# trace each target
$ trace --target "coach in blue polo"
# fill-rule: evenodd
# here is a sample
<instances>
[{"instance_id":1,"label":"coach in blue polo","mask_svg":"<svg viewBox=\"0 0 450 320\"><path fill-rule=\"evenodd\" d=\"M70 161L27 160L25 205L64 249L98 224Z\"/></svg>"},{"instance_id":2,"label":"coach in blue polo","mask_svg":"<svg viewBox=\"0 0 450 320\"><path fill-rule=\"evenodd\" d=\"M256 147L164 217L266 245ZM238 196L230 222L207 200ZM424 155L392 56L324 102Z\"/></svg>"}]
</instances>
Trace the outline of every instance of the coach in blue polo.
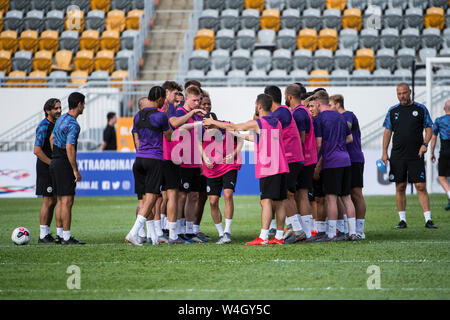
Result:
<instances>
[{"instance_id":1,"label":"coach in blue polo","mask_svg":"<svg viewBox=\"0 0 450 320\"><path fill-rule=\"evenodd\" d=\"M424 156L427 150L429 142L432 136L432 128L433 124L428 111L424 105L411 100L411 91L407 83L402 83L397 86L397 95L399 103L389 109L383 125L385 129L383 139L382 159L386 166L389 160L390 164L389 180L396 183L396 202L400 221L396 228L406 228L406 191L407 181L414 184L418 194L418 200L424 214L426 228L438 228L432 223L430 210L429 197L426 188L426 180ZM390 159L388 155L388 147L393 133L393 140ZM425 138L422 136L425 129Z\"/></svg>"}]
</instances>

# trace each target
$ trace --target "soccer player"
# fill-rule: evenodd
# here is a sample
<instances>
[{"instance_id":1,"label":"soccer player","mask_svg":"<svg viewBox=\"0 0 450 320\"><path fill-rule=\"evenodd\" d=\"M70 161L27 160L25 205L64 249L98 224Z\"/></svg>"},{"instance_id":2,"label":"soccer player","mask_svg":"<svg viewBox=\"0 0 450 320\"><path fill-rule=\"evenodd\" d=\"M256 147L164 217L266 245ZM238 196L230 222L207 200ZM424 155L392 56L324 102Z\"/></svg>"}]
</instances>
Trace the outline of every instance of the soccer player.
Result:
<instances>
[{"instance_id":1,"label":"soccer player","mask_svg":"<svg viewBox=\"0 0 450 320\"><path fill-rule=\"evenodd\" d=\"M107 117L107 125L104 130L103 133L103 140L100 149L103 151L107 150L111 150L113 151L117 150L116 133L115 125L117 122L117 118L116 113L112 112L108 112Z\"/></svg>"},{"instance_id":2,"label":"soccer player","mask_svg":"<svg viewBox=\"0 0 450 320\"><path fill-rule=\"evenodd\" d=\"M174 107L175 109L179 107L184 100L184 96L182 92L181 91L177 93L176 98L174 102Z\"/></svg>"},{"instance_id":3,"label":"soccer player","mask_svg":"<svg viewBox=\"0 0 450 320\"><path fill-rule=\"evenodd\" d=\"M353 138L353 142L347 144L347 148L351 162L351 197L355 207L356 219L356 234L358 239L365 239L364 226L365 221L366 205L362 192L363 184L363 180L364 164L365 160L361 145L361 134L358 120L356 116L353 112L345 110L344 105L344 97L341 95L334 95L330 97L330 105L332 109L343 115L351 131Z\"/></svg>"},{"instance_id":4,"label":"soccer player","mask_svg":"<svg viewBox=\"0 0 450 320\"><path fill-rule=\"evenodd\" d=\"M356 235L355 209L350 194L351 172L351 163L346 144L353 141L351 132L342 115L335 111L331 110L329 103L329 97L326 91L320 90L314 94L315 101L321 113L316 117L318 143L322 156L317 166L322 169L323 187L327 205L328 227L328 232L326 237L321 238L315 241L337 241L336 232L338 213L337 201L339 196L342 200L348 216L349 226L349 233L348 240L353 241L357 240Z\"/></svg>"},{"instance_id":5,"label":"soccer player","mask_svg":"<svg viewBox=\"0 0 450 320\"><path fill-rule=\"evenodd\" d=\"M250 245L283 244L284 223L286 214L283 200L287 199L287 174L289 171L288 163L285 157L285 152L282 142L283 136L281 124L275 117L270 116L270 112L272 105L272 98L266 94L258 95L255 103L257 112L259 119L237 124L227 123L214 120L210 118L205 118L202 123L206 126L213 125L221 129L232 130L254 131L257 135L254 137L256 166L255 171L256 178L260 179L261 202L262 212L262 226L260 234L256 239L245 244ZM269 241L268 236L270 224L272 217L272 207L275 207L277 226L276 236Z\"/></svg>"},{"instance_id":6,"label":"soccer player","mask_svg":"<svg viewBox=\"0 0 450 320\"><path fill-rule=\"evenodd\" d=\"M382 160L386 166L390 163L389 181L396 183L396 201L400 222L395 228L401 229L407 227L406 218L406 180L413 183L418 193L418 199L426 221L425 228L438 228L432 223L428 192L426 188L426 178L424 156L427 150L429 142L432 136L432 122L427 108L423 105L411 100L411 91L407 83L400 83L397 87L397 96L400 103L390 108L385 118L383 126L385 129L383 139ZM393 144L389 159L388 152L388 148L393 133ZM425 140L422 134L425 128Z\"/></svg>"},{"instance_id":7,"label":"soccer player","mask_svg":"<svg viewBox=\"0 0 450 320\"><path fill-rule=\"evenodd\" d=\"M282 141L285 151L285 155L289 168L289 172L287 175L287 191L288 199L284 200L284 205L286 209L286 225L292 226L293 232L285 236L284 243L295 243L306 239L306 235L302 227L300 215L300 208L296 206L295 198L296 186L302 172L304 161L303 149L300 137L299 130L289 107L281 104L282 96L281 90L276 86L267 86L263 92L272 97L272 106L271 108L272 116L278 119L282 127Z\"/></svg>"},{"instance_id":8,"label":"soccer player","mask_svg":"<svg viewBox=\"0 0 450 320\"><path fill-rule=\"evenodd\" d=\"M431 141L431 159L434 164L436 160L434 153L437 137L440 133L440 139L441 143L439 155L438 166L438 180L448 197L448 202L444 210L450 210L450 188L448 184L447 177L450 176L450 100L447 100L444 107L445 115L436 119L433 125L433 133Z\"/></svg>"},{"instance_id":9,"label":"soccer player","mask_svg":"<svg viewBox=\"0 0 450 320\"><path fill-rule=\"evenodd\" d=\"M83 113L85 106L85 96L78 92L73 92L68 96L69 112L58 118L50 138L50 144L53 146L52 151L52 157L50 165L50 172L52 179L52 183L57 197L56 216L61 218L63 226L63 238L60 244L69 245L81 245L86 243L76 240L71 234L70 228L71 226L72 208L74 201L76 182L81 181L82 177L78 170L76 159L77 144L80 131L80 127L76 119Z\"/></svg>"},{"instance_id":10,"label":"soccer player","mask_svg":"<svg viewBox=\"0 0 450 320\"><path fill-rule=\"evenodd\" d=\"M52 152L50 144L50 137L56 121L61 116L61 101L55 98L51 98L45 102L44 108L45 118L39 124L36 130L36 137L34 147L34 154L37 156L36 167L37 178L36 183L36 195L42 196L42 204L40 212L40 236L37 243L60 243L63 236L63 231L61 217L56 215L57 236L54 239L50 233L50 227L56 202L56 196L54 192L52 181L49 168L51 162Z\"/></svg>"}]
</instances>

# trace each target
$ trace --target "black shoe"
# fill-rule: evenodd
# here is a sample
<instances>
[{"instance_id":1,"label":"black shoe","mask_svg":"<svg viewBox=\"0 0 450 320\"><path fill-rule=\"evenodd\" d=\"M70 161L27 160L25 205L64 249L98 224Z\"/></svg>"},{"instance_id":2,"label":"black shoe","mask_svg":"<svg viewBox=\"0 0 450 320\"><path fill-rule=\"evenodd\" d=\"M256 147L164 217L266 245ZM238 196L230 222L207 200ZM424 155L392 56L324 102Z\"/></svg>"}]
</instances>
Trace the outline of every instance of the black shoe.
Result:
<instances>
[{"instance_id":1,"label":"black shoe","mask_svg":"<svg viewBox=\"0 0 450 320\"><path fill-rule=\"evenodd\" d=\"M394 227L397 229L407 228L407 223L403 220L401 220L397 226Z\"/></svg>"},{"instance_id":2,"label":"black shoe","mask_svg":"<svg viewBox=\"0 0 450 320\"><path fill-rule=\"evenodd\" d=\"M350 241L354 242L352 241L357 241L358 239L356 235L357 234L351 234L353 235L349 235L346 239L346 241Z\"/></svg>"},{"instance_id":3,"label":"black shoe","mask_svg":"<svg viewBox=\"0 0 450 320\"><path fill-rule=\"evenodd\" d=\"M426 228L437 229L438 227L433 224L432 220L428 220L425 225Z\"/></svg>"},{"instance_id":4,"label":"black shoe","mask_svg":"<svg viewBox=\"0 0 450 320\"><path fill-rule=\"evenodd\" d=\"M449 198L448 203L445 208L446 211L450 210L450 200Z\"/></svg>"},{"instance_id":5,"label":"black shoe","mask_svg":"<svg viewBox=\"0 0 450 320\"><path fill-rule=\"evenodd\" d=\"M318 232L315 236L310 238L312 242L313 240L314 242L323 238L327 237L327 236L326 232Z\"/></svg>"},{"instance_id":6,"label":"black shoe","mask_svg":"<svg viewBox=\"0 0 450 320\"><path fill-rule=\"evenodd\" d=\"M169 231L170 230L166 229L161 230L163 231L163 235L168 238L169 238Z\"/></svg>"},{"instance_id":7,"label":"black shoe","mask_svg":"<svg viewBox=\"0 0 450 320\"><path fill-rule=\"evenodd\" d=\"M50 235L52 234L47 234L43 239L39 238L38 241L38 243L54 243L55 241L55 239Z\"/></svg>"},{"instance_id":8,"label":"black shoe","mask_svg":"<svg viewBox=\"0 0 450 320\"><path fill-rule=\"evenodd\" d=\"M58 235L56 235L54 242L56 244L61 244L61 243L63 239L63 238Z\"/></svg>"},{"instance_id":9,"label":"black shoe","mask_svg":"<svg viewBox=\"0 0 450 320\"><path fill-rule=\"evenodd\" d=\"M83 245L86 243L84 242L79 241L72 237L70 237L69 240L65 241L64 239L61 240L61 244L66 245Z\"/></svg>"}]
</instances>

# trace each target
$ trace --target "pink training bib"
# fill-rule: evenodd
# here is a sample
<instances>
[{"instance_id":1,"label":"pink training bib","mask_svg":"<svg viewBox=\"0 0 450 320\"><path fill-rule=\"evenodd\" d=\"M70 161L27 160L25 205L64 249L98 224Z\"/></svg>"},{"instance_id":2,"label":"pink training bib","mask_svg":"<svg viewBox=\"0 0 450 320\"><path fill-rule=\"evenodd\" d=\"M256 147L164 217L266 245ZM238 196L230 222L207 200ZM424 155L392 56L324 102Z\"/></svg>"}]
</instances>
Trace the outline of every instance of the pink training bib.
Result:
<instances>
[{"instance_id":1,"label":"pink training bib","mask_svg":"<svg viewBox=\"0 0 450 320\"><path fill-rule=\"evenodd\" d=\"M293 114L296 110L300 109L304 109L307 113L309 117L310 124L310 128L309 132L305 134L305 141L303 145L304 159L304 166L315 164L318 162L317 150L317 146L315 138L313 123L312 118L309 111L305 106L299 105L292 112Z\"/></svg>"},{"instance_id":2,"label":"pink training bib","mask_svg":"<svg viewBox=\"0 0 450 320\"><path fill-rule=\"evenodd\" d=\"M299 133L296 123L292 115L291 110L287 106L281 105L280 108L284 108L288 110L291 115L291 121L288 127L282 129L283 133L283 144L285 152L285 156L288 163L301 162L305 161L304 157L303 150Z\"/></svg>"}]
</instances>

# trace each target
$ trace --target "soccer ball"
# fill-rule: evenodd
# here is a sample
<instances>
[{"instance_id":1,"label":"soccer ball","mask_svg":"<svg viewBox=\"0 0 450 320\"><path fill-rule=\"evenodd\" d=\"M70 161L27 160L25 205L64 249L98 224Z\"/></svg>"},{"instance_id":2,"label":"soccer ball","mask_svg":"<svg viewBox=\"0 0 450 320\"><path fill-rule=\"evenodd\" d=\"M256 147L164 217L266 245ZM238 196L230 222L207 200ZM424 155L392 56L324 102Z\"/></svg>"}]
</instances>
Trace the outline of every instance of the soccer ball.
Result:
<instances>
[{"instance_id":1,"label":"soccer ball","mask_svg":"<svg viewBox=\"0 0 450 320\"><path fill-rule=\"evenodd\" d=\"M28 229L24 227L18 227L12 232L12 236L11 237L13 242L17 245L25 245L29 243L30 241L31 235Z\"/></svg>"}]
</instances>

